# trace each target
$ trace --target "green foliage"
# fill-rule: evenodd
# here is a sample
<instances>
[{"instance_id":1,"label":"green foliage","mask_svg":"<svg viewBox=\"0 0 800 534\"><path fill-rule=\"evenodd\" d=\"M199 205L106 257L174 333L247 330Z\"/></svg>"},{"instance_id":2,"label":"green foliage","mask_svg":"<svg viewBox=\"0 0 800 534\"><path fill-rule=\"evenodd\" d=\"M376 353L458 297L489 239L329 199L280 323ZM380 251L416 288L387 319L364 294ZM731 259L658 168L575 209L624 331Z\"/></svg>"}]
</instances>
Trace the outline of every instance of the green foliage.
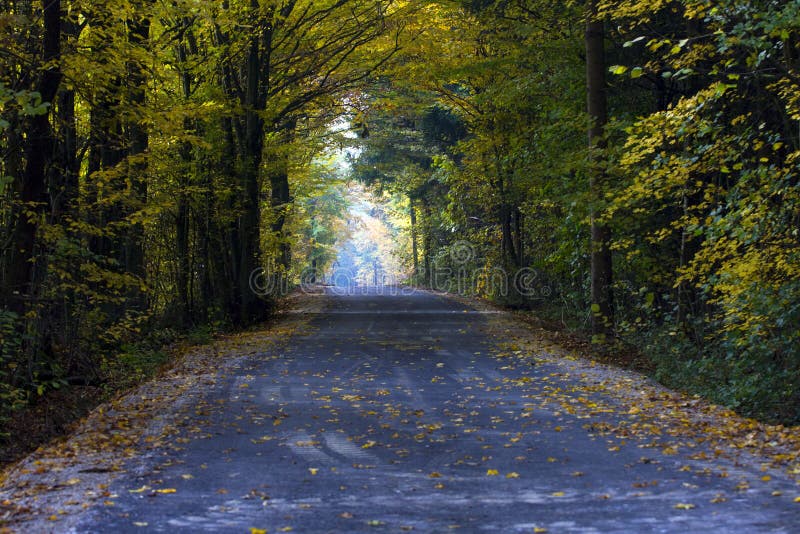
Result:
<instances>
[{"instance_id":1,"label":"green foliage","mask_svg":"<svg viewBox=\"0 0 800 534\"><path fill-rule=\"evenodd\" d=\"M165 346L179 339L179 335L175 330L167 328L149 332L145 339L136 342L124 343L119 347L118 351L102 358L100 369L103 375L103 383L106 390L111 393L137 385L152 377L170 361L170 355ZM206 330L196 330L187 336L188 340L203 342L210 338L210 332Z\"/></svg>"},{"instance_id":2,"label":"green foliage","mask_svg":"<svg viewBox=\"0 0 800 534\"><path fill-rule=\"evenodd\" d=\"M167 354L159 350L155 350L134 345L124 345L121 352L110 358L104 359L101 369L107 380L105 384L109 391L115 391L131 387L153 376L168 360Z\"/></svg>"},{"instance_id":3,"label":"green foliage","mask_svg":"<svg viewBox=\"0 0 800 534\"><path fill-rule=\"evenodd\" d=\"M20 370L22 341L19 331L19 318L15 313L0 309L0 439L5 439L9 435L2 431L12 411L17 410L26 404L26 392L16 386L17 382L14 378Z\"/></svg>"},{"instance_id":4,"label":"green foliage","mask_svg":"<svg viewBox=\"0 0 800 534\"><path fill-rule=\"evenodd\" d=\"M797 386L800 375L797 345L798 251L800 246L794 222L798 209L796 162L799 148L794 124L797 112L793 80L798 68L795 43L790 37L797 24L797 3L755 5L726 2L687 2L681 12L687 27L697 26L705 31L681 35L686 29L661 31L662 40L643 34L627 42L632 49L644 45L651 55L643 71L673 80L682 72L683 93L666 107L637 120L626 132L625 148L617 161L618 187L610 196L607 217L616 225L616 248L626 261L627 276L634 288L646 282L659 294L653 316L626 333L633 339L658 339L647 352L659 363L660 376L675 385L692 388L748 414L779 421L798 422ZM636 32L644 32L663 15L657 6L633 13L629 5L610 5L608 13ZM680 348L676 358L668 346L673 342ZM634 294L624 300L638 302Z\"/></svg>"}]
</instances>

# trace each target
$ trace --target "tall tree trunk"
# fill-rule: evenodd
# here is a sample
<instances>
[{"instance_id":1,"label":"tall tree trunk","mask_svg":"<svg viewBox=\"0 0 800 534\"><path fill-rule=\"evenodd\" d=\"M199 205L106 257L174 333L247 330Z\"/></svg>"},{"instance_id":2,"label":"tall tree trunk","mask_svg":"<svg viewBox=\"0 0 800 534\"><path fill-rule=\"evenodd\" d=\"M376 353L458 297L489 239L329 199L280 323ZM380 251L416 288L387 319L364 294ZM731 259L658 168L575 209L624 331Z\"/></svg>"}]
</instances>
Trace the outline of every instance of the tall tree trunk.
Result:
<instances>
[{"instance_id":1,"label":"tall tree trunk","mask_svg":"<svg viewBox=\"0 0 800 534\"><path fill-rule=\"evenodd\" d=\"M178 180L176 223L176 260L177 264L176 289L180 320L184 325L189 323L193 314L192 303L192 285L190 249L189 239L190 233L190 198L188 190L192 182L194 156L192 144L187 139L181 143L179 151L182 167ZM176 54L181 70L181 76L182 94L184 102L189 103L192 93L192 78L188 68L187 62L189 55L195 56L197 52L197 45L191 29L192 20L187 17L180 21L187 43L180 43L176 48ZM184 135L188 135L197 129L196 121L188 117L183 120ZM200 239L204 244L208 241L207 231L203 231Z\"/></svg>"},{"instance_id":2,"label":"tall tree trunk","mask_svg":"<svg viewBox=\"0 0 800 534\"><path fill-rule=\"evenodd\" d=\"M277 237L279 245L277 263L283 271L282 275L285 276L291 268L291 252L285 228L287 212L292 200L289 182L289 155L286 150L286 146L292 142L296 125L295 121L291 120L281 125L276 146L272 147L274 153L270 159L268 172L271 190L271 206L273 213L272 233Z\"/></svg>"},{"instance_id":3,"label":"tall tree trunk","mask_svg":"<svg viewBox=\"0 0 800 534\"><path fill-rule=\"evenodd\" d=\"M239 224L238 220L226 220L218 238L218 242L227 253L218 255L212 255L215 265L215 286L221 288L219 292L225 310L234 324L242 323L239 318L240 308L239 274L241 262L241 252ZM238 178L235 173L237 158L237 148L234 131L234 121L230 118L226 117L222 119L223 143L219 165L219 172L231 188L235 190ZM236 198L230 194L220 206L220 211L227 213L237 213L241 210Z\"/></svg>"},{"instance_id":4,"label":"tall tree trunk","mask_svg":"<svg viewBox=\"0 0 800 534\"><path fill-rule=\"evenodd\" d=\"M238 276L239 320L244 323L251 323L264 316L264 311L256 293L251 286L251 279L257 269L261 268L260 225L260 169L263 155L264 139L263 120L259 113L261 101L261 78L260 35L256 34L252 37L248 53L246 68L247 78L245 101L245 136L242 153L243 163L240 175L242 210L239 218L240 260ZM254 0L253 7L257 8L258 4Z\"/></svg>"},{"instance_id":5,"label":"tall tree trunk","mask_svg":"<svg viewBox=\"0 0 800 534\"><path fill-rule=\"evenodd\" d=\"M51 194L53 206L53 213L56 220L60 220L70 212L78 209L79 180L80 164L78 152L78 138L76 108L76 92L71 89L63 89L59 92L57 106L57 136L60 141L58 153L58 173L54 173L51 179L51 187L57 191ZM82 28L77 22L64 14L62 25L62 31L64 52L71 54L76 51L78 38Z\"/></svg>"},{"instance_id":6,"label":"tall tree trunk","mask_svg":"<svg viewBox=\"0 0 800 534\"><path fill-rule=\"evenodd\" d=\"M58 153L58 168L52 173L51 184L51 192L54 216L59 219L73 206L77 198L79 184L78 179L79 166L77 150L77 133L75 109L75 92L71 90L61 91L58 97L57 113L58 135L60 141Z\"/></svg>"},{"instance_id":7,"label":"tall tree trunk","mask_svg":"<svg viewBox=\"0 0 800 534\"><path fill-rule=\"evenodd\" d=\"M600 163L605 148L604 129L607 122L607 100L604 22L597 16L597 0L590 0L585 35L587 84L587 109L592 123L588 131L590 155L595 164L590 170L590 191L595 202L602 198L606 177ZM610 242L611 235L609 226L597 220L596 207L592 207L591 220L591 285L592 333L600 336L612 333L614 319L612 289L613 269Z\"/></svg>"},{"instance_id":8,"label":"tall tree trunk","mask_svg":"<svg viewBox=\"0 0 800 534\"><path fill-rule=\"evenodd\" d=\"M431 209L426 199L423 196L422 201L422 207L424 216L423 235L423 265L425 278L429 286L433 286L435 282L432 270L432 245L432 232Z\"/></svg>"},{"instance_id":9,"label":"tall tree trunk","mask_svg":"<svg viewBox=\"0 0 800 534\"><path fill-rule=\"evenodd\" d=\"M501 240L503 257L508 267L516 268L520 266L520 257L515 243L514 216L515 208L504 202L500 208L501 230L502 235Z\"/></svg>"},{"instance_id":10,"label":"tall tree trunk","mask_svg":"<svg viewBox=\"0 0 800 534\"><path fill-rule=\"evenodd\" d=\"M27 299L35 293L35 274L39 268L34 262L38 221L45 214L48 205L47 190L47 173L54 156L54 142L49 112L31 118L27 132L27 143L25 147L25 165L19 192L19 199L24 209L17 221L12 236L11 260L7 274L6 283L10 292L9 302L5 303L13 312L24 313ZM62 77L58 62L60 54L61 22L61 0L42 0L44 30L42 48L42 64L46 66L40 78L36 88L44 102L54 102Z\"/></svg>"},{"instance_id":11,"label":"tall tree trunk","mask_svg":"<svg viewBox=\"0 0 800 534\"><path fill-rule=\"evenodd\" d=\"M416 277L419 271L419 269L418 235L416 209L413 199L410 199L410 203L409 210L411 231L412 247L413 269L413 273Z\"/></svg>"},{"instance_id":12,"label":"tall tree trunk","mask_svg":"<svg viewBox=\"0 0 800 534\"><path fill-rule=\"evenodd\" d=\"M144 208L147 201L147 170L146 153L149 147L149 137L147 129L142 118L135 118L128 126L129 143L127 156L132 160L128 167L129 179L132 186L131 212ZM144 251L144 226L140 223L130 224L122 245L123 260L122 264L127 272L144 279L146 275ZM143 65L137 61L132 61L129 67L129 86L130 102L137 110L143 110L146 105L146 96L147 74ZM147 47L150 36L150 21L146 12L139 20L129 21L129 38L131 46L137 48ZM145 294L130 295L139 307L146 307ZM142 9L147 9L147 2Z\"/></svg>"},{"instance_id":13,"label":"tall tree trunk","mask_svg":"<svg viewBox=\"0 0 800 534\"><path fill-rule=\"evenodd\" d=\"M189 239L190 221L188 189L191 181L192 145L186 141L181 144L179 151L183 166L178 182L176 222L176 248L177 274L176 278L177 292L180 320L183 324L187 324L192 313L190 298L190 252ZM189 131L192 126L192 120L184 119L184 130Z\"/></svg>"},{"instance_id":14,"label":"tall tree trunk","mask_svg":"<svg viewBox=\"0 0 800 534\"><path fill-rule=\"evenodd\" d=\"M515 207L513 213L513 219L514 241L517 257L517 266L521 267L525 265L525 255L523 235L523 215L519 207Z\"/></svg>"}]
</instances>

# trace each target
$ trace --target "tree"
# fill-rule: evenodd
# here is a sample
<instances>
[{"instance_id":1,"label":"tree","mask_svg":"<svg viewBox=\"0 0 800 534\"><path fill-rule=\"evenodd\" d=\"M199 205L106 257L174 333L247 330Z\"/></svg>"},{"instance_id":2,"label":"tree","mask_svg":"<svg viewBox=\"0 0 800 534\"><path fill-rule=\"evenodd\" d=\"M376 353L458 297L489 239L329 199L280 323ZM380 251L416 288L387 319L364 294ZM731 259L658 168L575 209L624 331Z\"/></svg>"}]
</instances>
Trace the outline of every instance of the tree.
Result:
<instances>
[{"instance_id":1,"label":"tree","mask_svg":"<svg viewBox=\"0 0 800 534\"><path fill-rule=\"evenodd\" d=\"M589 131L590 156L593 162L590 172L590 188L595 202L603 197L605 177L602 162L605 144L604 129L608 120L606 88L605 33L603 20L598 17L597 0L590 0L588 7L585 41L586 45L587 97L587 110L591 124ZM597 218L593 207L591 218L591 285L592 331L597 337L612 332L614 319L612 286L613 276L612 254L610 247L610 227Z\"/></svg>"},{"instance_id":2,"label":"tree","mask_svg":"<svg viewBox=\"0 0 800 534\"><path fill-rule=\"evenodd\" d=\"M47 268L40 262L37 266L37 226L48 210L47 179L54 149L54 141L49 112L39 112L29 118L24 137L29 140L24 149L25 168L15 181L20 209L17 213L11 236L10 257L7 264L3 295L5 307L20 315L25 313L30 300L37 292L37 280L41 279L42 269ZM35 92L44 104L53 103L63 76L59 67L61 47L61 2L57 0L42 0L41 13L43 24L41 39L40 56L37 60L41 70L34 85Z\"/></svg>"}]
</instances>

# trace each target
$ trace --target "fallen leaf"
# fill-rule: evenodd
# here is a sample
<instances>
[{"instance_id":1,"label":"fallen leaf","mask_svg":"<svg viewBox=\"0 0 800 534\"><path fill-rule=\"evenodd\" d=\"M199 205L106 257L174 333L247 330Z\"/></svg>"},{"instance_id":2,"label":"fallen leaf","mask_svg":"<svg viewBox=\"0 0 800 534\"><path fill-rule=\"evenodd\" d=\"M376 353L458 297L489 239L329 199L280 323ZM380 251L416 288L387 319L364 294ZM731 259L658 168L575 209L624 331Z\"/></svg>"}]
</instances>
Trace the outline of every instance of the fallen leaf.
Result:
<instances>
[{"instance_id":1,"label":"fallen leaf","mask_svg":"<svg viewBox=\"0 0 800 534\"><path fill-rule=\"evenodd\" d=\"M159 489L155 490L156 493L163 494L172 494L177 492L177 490L173 488L165 488L163 489Z\"/></svg>"},{"instance_id":2,"label":"fallen leaf","mask_svg":"<svg viewBox=\"0 0 800 534\"><path fill-rule=\"evenodd\" d=\"M318 468L308 468L308 472L309 471L311 475L317 475L318 471Z\"/></svg>"},{"instance_id":3,"label":"fallen leaf","mask_svg":"<svg viewBox=\"0 0 800 534\"><path fill-rule=\"evenodd\" d=\"M511 472L507 474L506 473L506 478L511 479L515 479L520 477L521 476L517 473L515 472Z\"/></svg>"},{"instance_id":4,"label":"fallen leaf","mask_svg":"<svg viewBox=\"0 0 800 534\"><path fill-rule=\"evenodd\" d=\"M495 476L499 475L499 471L495 469L488 469L486 473L487 476Z\"/></svg>"},{"instance_id":5,"label":"fallen leaf","mask_svg":"<svg viewBox=\"0 0 800 534\"><path fill-rule=\"evenodd\" d=\"M694 504L688 503L679 503L675 505L674 506L675 509L686 510L690 510L695 508L696 507Z\"/></svg>"}]
</instances>

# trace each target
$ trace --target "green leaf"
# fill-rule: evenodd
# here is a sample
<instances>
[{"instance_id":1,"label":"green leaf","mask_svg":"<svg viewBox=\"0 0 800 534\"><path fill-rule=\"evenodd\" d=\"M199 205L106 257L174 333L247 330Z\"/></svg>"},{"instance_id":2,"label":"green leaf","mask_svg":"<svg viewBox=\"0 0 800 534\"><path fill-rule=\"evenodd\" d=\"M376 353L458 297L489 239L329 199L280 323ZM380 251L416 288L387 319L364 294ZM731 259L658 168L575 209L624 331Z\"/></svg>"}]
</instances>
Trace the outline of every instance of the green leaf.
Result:
<instances>
[{"instance_id":1,"label":"green leaf","mask_svg":"<svg viewBox=\"0 0 800 534\"><path fill-rule=\"evenodd\" d=\"M610 72L616 75L620 75L625 73L628 69L628 67L621 65L614 65L609 68Z\"/></svg>"}]
</instances>

